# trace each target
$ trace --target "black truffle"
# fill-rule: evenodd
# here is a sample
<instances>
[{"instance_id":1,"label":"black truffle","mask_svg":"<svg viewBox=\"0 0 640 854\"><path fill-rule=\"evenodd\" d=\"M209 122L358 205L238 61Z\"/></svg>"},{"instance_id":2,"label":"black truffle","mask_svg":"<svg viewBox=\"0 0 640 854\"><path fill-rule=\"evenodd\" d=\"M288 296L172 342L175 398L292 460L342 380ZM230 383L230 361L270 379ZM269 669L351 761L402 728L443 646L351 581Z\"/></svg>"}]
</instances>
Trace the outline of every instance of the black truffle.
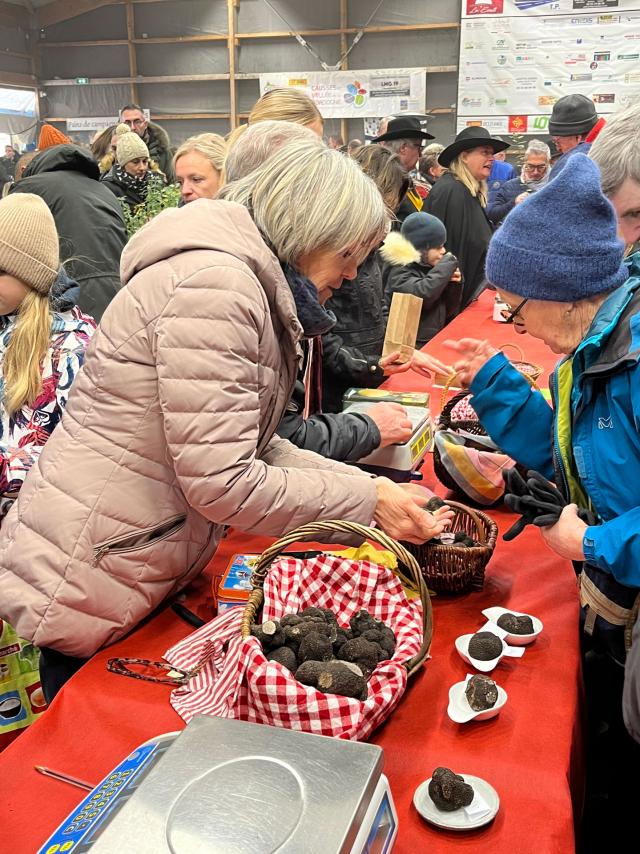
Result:
<instances>
[{"instance_id":1,"label":"black truffle","mask_svg":"<svg viewBox=\"0 0 640 854\"><path fill-rule=\"evenodd\" d=\"M380 659L380 654L384 654L379 644L371 642L362 637L358 637L344 643L339 652L339 659L352 662L358 665L367 678L372 673Z\"/></svg>"},{"instance_id":2,"label":"black truffle","mask_svg":"<svg viewBox=\"0 0 640 854\"><path fill-rule=\"evenodd\" d=\"M446 502L438 496L434 494L427 502L424 506L425 510L432 512L444 506Z\"/></svg>"},{"instance_id":3,"label":"black truffle","mask_svg":"<svg viewBox=\"0 0 640 854\"><path fill-rule=\"evenodd\" d=\"M522 635L530 634L534 632L534 627L531 617L524 615L519 616L511 613L506 613L501 615L497 621L497 625L505 631L511 634Z\"/></svg>"},{"instance_id":4,"label":"black truffle","mask_svg":"<svg viewBox=\"0 0 640 854\"><path fill-rule=\"evenodd\" d=\"M334 652L337 656L342 646L347 640L351 640L353 636L350 629L345 629L339 626L336 626L336 638L333 643Z\"/></svg>"},{"instance_id":5,"label":"black truffle","mask_svg":"<svg viewBox=\"0 0 640 854\"><path fill-rule=\"evenodd\" d=\"M378 628L368 630L361 635L365 639L378 644L381 647L384 654L380 660L386 660L391 658L395 651L396 643L395 636L392 630L386 626L380 624Z\"/></svg>"},{"instance_id":6,"label":"black truffle","mask_svg":"<svg viewBox=\"0 0 640 854\"><path fill-rule=\"evenodd\" d=\"M481 661L488 661L496 658L500 656L503 650L503 642L498 636L488 631L481 631L473 635L469 641L468 648L469 656Z\"/></svg>"},{"instance_id":7,"label":"black truffle","mask_svg":"<svg viewBox=\"0 0 640 854\"><path fill-rule=\"evenodd\" d=\"M495 682L487 677L482 675L473 675L468 681L464 691L468 702L472 710L477 711L481 711L489 709L496 705L498 697L498 690Z\"/></svg>"},{"instance_id":8,"label":"black truffle","mask_svg":"<svg viewBox=\"0 0 640 854\"><path fill-rule=\"evenodd\" d=\"M277 621L270 620L265 622L261 625L255 624L251 627L251 634L258 639L261 644L263 651L267 652L283 645L285 641L285 632Z\"/></svg>"},{"instance_id":9,"label":"black truffle","mask_svg":"<svg viewBox=\"0 0 640 854\"><path fill-rule=\"evenodd\" d=\"M313 606L309 606L298 613L304 618L311 617L318 618L326 622L325 615L323 609L318 608Z\"/></svg>"},{"instance_id":10,"label":"black truffle","mask_svg":"<svg viewBox=\"0 0 640 854\"><path fill-rule=\"evenodd\" d=\"M334 661L321 662L309 660L300 665L295 673L295 678L301 683L317 689L322 692L336 694L362 700L367 699L367 685L365 680L342 662Z\"/></svg>"},{"instance_id":11,"label":"black truffle","mask_svg":"<svg viewBox=\"0 0 640 854\"><path fill-rule=\"evenodd\" d=\"M434 770L428 789L429 794L436 807L441 811L451 812L471 804L474 796L474 791L471 785L467 784L462 776L456 774L450 769L443 767L439 767Z\"/></svg>"},{"instance_id":12,"label":"black truffle","mask_svg":"<svg viewBox=\"0 0 640 854\"><path fill-rule=\"evenodd\" d=\"M350 619L350 626L354 637L361 635L366 631L370 629L375 629L384 624L375 619L371 614L364 610L360 610Z\"/></svg>"},{"instance_id":13,"label":"black truffle","mask_svg":"<svg viewBox=\"0 0 640 854\"><path fill-rule=\"evenodd\" d=\"M281 619L280 623L282 628L289 626L297 625L303 622L303 618L298 614L287 614Z\"/></svg>"},{"instance_id":14,"label":"black truffle","mask_svg":"<svg viewBox=\"0 0 640 854\"><path fill-rule=\"evenodd\" d=\"M300 663L308 660L323 661L330 661L333 657L333 648L331 640L327 637L315 632L310 632L303 637L300 643L298 654L298 659Z\"/></svg>"},{"instance_id":15,"label":"black truffle","mask_svg":"<svg viewBox=\"0 0 640 854\"><path fill-rule=\"evenodd\" d=\"M291 672L295 672L298 666L297 658L295 652L290 648L286 646L282 646L272 650L266 654L266 658L270 661L278 662Z\"/></svg>"}]
</instances>

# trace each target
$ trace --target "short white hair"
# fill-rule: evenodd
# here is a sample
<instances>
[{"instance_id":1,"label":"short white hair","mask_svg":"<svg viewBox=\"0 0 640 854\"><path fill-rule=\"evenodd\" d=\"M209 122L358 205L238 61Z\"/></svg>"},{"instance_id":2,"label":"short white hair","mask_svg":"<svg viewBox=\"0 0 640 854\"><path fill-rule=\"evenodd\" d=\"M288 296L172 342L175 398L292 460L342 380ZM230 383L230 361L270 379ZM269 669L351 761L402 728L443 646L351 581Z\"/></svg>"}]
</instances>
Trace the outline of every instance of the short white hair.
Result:
<instances>
[{"instance_id":1,"label":"short white hair","mask_svg":"<svg viewBox=\"0 0 640 854\"><path fill-rule=\"evenodd\" d=\"M551 154L550 147L541 140L534 139L529 142L525 151L525 160L529 154L543 155L550 162Z\"/></svg>"},{"instance_id":2,"label":"short white hair","mask_svg":"<svg viewBox=\"0 0 640 854\"><path fill-rule=\"evenodd\" d=\"M271 245L280 260L293 265L303 256L318 249L358 253L364 258L374 243L383 239L387 232L391 216L375 183L363 173L358 164L338 151L330 149L311 140L299 140L286 145L248 175L225 186L218 197L242 204L249 209L257 226Z\"/></svg>"},{"instance_id":3,"label":"short white hair","mask_svg":"<svg viewBox=\"0 0 640 854\"><path fill-rule=\"evenodd\" d=\"M628 178L640 183L640 104L637 103L616 113L608 119L591 147L589 155L597 164L600 170L602 191L608 196L614 195Z\"/></svg>"},{"instance_id":4,"label":"short white hair","mask_svg":"<svg viewBox=\"0 0 640 854\"><path fill-rule=\"evenodd\" d=\"M263 163L278 150L294 141L304 141L313 142L319 146L323 145L321 138L306 126L286 121L274 120L264 120L248 126L228 151L224 163L225 182L229 183L244 177Z\"/></svg>"}]
</instances>

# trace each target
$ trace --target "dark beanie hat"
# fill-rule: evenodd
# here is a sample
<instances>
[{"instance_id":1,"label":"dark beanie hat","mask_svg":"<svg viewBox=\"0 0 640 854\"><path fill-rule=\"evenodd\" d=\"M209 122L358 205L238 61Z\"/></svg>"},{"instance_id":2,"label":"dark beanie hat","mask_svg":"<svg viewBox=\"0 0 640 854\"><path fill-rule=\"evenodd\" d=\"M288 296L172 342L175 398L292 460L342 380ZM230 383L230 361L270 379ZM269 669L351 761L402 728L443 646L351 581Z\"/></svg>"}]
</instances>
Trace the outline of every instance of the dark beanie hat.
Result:
<instances>
[{"instance_id":1,"label":"dark beanie hat","mask_svg":"<svg viewBox=\"0 0 640 854\"><path fill-rule=\"evenodd\" d=\"M568 158L562 171L544 187L528 197L511 211L491 240L486 258L486 276L492 284L523 298L564 302L573 302L610 291L622 285L629 275L623 260L624 244L617 236L617 224L614 209L601 192L599 170L594 162L583 154L575 154Z\"/></svg>"},{"instance_id":2,"label":"dark beanie hat","mask_svg":"<svg viewBox=\"0 0 640 854\"><path fill-rule=\"evenodd\" d=\"M560 98L554 105L549 121L548 130L551 136L570 136L587 134L594 126L598 120L594 102L589 98L581 94L572 94Z\"/></svg>"},{"instance_id":3,"label":"dark beanie hat","mask_svg":"<svg viewBox=\"0 0 640 854\"><path fill-rule=\"evenodd\" d=\"M408 216L404 221L401 228L401 235L410 242L416 250L422 251L443 246L446 241L446 229L442 221L433 215L422 212L416 212Z\"/></svg>"}]
</instances>

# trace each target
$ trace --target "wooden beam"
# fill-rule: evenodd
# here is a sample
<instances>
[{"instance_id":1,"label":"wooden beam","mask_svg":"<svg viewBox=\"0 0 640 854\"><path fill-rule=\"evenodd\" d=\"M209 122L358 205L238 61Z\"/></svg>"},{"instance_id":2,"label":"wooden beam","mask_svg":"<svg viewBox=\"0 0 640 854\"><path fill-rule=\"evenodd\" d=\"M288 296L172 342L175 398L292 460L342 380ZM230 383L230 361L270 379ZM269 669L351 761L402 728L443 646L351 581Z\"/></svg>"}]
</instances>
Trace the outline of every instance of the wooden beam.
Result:
<instances>
[{"instance_id":1,"label":"wooden beam","mask_svg":"<svg viewBox=\"0 0 640 854\"><path fill-rule=\"evenodd\" d=\"M15 51L4 49L0 49L0 56L9 56L22 59L31 60L32 58L31 54L22 52Z\"/></svg>"},{"instance_id":2,"label":"wooden beam","mask_svg":"<svg viewBox=\"0 0 640 854\"><path fill-rule=\"evenodd\" d=\"M134 8L131 2L127 2L126 7L127 40L128 48L129 70L130 76L135 79L138 75L137 66L136 48L133 40L135 37L135 25ZM138 92L136 82L131 82L130 87L131 99L132 103L138 103Z\"/></svg>"},{"instance_id":3,"label":"wooden beam","mask_svg":"<svg viewBox=\"0 0 640 854\"><path fill-rule=\"evenodd\" d=\"M230 130L234 130L237 124L237 104L236 81L236 51L237 43L236 38L237 20L239 0L227 0L227 17L228 21L227 42L228 50L229 80L230 116Z\"/></svg>"},{"instance_id":4,"label":"wooden beam","mask_svg":"<svg viewBox=\"0 0 640 854\"><path fill-rule=\"evenodd\" d=\"M7 86L11 88L26 88L35 89L37 86L37 81L34 75L5 71L0 71L0 86Z\"/></svg>"},{"instance_id":5,"label":"wooden beam","mask_svg":"<svg viewBox=\"0 0 640 854\"><path fill-rule=\"evenodd\" d=\"M89 78L89 85L135 84L173 83L185 83L201 81L226 81L230 78L228 72L218 74L169 75L168 75L100 78ZM75 79L56 79L41 80L39 84L46 87L61 86L77 86ZM258 74L236 75L236 79L258 79Z\"/></svg>"},{"instance_id":6,"label":"wooden beam","mask_svg":"<svg viewBox=\"0 0 640 854\"><path fill-rule=\"evenodd\" d=\"M131 40L136 44L168 44L228 41L228 34L200 34L200 35L135 38ZM383 27L368 27L363 31L367 34L373 34L387 32L397 32L434 30L458 28L460 24L454 23L436 24L402 25ZM124 45L129 42L125 39L105 39L107 40L53 42L43 41L40 45L45 48L76 47L104 45ZM284 39L295 36L292 31L279 31L277 32L245 33L235 33L235 41L263 39ZM320 36L345 36L359 32L355 27L340 28L323 30L303 30L299 34L305 37ZM130 0L134 5L148 0Z\"/></svg>"},{"instance_id":7,"label":"wooden beam","mask_svg":"<svg viewBox=\"0 0 640 854\"><path fill-rule=\"evenodd\" d=\"M347 35L346 30L348 23L348 15L347 0L340 0L340 27L341 31L340 36L340 55L342 58L340 64L341 70L348 70L348 59L345 55L347 51ZM347 130L347 120L343 117L340 121L340 131L343 142L347 142L348 131Z\"/></svg>"},{"instance_id":8,"label":"wooden beam","mask_svg":"<svg viewBox=\"0 0 640 854\"><path fill-rule=\"evenodd\" d=\"M28 11L25 7L6 2L0 2L0 25L10 27L15 27L28 29L30 24L30 16Z\"/></svg>"}]
</instances>

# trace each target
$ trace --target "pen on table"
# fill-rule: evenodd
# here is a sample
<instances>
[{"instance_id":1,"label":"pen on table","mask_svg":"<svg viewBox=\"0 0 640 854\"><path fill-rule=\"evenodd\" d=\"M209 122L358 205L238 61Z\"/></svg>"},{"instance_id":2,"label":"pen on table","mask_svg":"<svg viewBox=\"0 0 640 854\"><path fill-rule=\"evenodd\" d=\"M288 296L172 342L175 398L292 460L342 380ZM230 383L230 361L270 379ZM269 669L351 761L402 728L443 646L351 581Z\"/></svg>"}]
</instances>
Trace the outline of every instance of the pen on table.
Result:
<instances>
[{"instance_id":1,"label":"pen on table","mask_svg":"<svg viewBox=\"0 0 640 854\"><path fill-rule=\"evenodd\" d=\"M50 769L43 766L34 766L35 770L44 775L70 784L86 790L91 791L95 788L95 786L87 782L71 776Z\"/></svg>"}]
</instances>

